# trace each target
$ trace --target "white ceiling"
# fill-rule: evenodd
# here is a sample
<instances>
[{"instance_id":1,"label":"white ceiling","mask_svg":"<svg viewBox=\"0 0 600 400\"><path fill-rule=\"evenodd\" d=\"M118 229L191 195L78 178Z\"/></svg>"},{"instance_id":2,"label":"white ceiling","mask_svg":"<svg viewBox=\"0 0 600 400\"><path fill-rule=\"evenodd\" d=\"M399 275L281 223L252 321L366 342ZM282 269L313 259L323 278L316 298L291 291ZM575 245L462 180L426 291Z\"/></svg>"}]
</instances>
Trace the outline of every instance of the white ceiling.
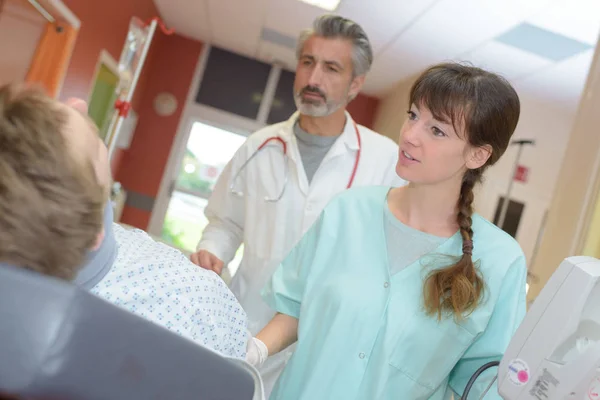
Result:
<instances>
[{"instance_id":1,"label":"white ceiling","mask_svg":"<svg viewBox=\"0 0 600 400\"><path fill-rule=\"evenodd\" d=\"M584 85L600 29L600 0L342 0L336 13L354 20L361 24L369 36L375 52L375 60L364 89L367 94L382 97L399 82L418 73L432 63L450 59L465 61L499 72L512 81L518 89L534 92L550 100L574 107ZM211 43L217 46L265 61L282 63L290 70L295 69L294 49L261 39L261 33L264 28L295 38L302 29L310 26L312 20L325 11L296 0L154 0L165 22L181 35ZM587 44L592 48L567 59L557 62L500 42L494 39L524 22Z\"/></svg>"}]
</instances>

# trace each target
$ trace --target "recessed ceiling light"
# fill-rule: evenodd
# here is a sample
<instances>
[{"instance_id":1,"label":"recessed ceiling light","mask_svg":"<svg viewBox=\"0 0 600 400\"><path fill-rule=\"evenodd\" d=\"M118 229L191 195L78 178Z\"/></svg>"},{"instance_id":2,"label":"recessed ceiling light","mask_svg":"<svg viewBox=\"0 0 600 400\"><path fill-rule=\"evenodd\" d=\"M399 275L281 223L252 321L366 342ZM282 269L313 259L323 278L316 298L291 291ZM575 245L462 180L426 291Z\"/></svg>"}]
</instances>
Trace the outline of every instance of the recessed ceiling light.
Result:
<instances>
[{"instance_id":1,"label":"recessed ceiling light","mask_svg":"<svg viewBox=\"0 0 600 400\"><path fill-rule=\"evenodd\" d=\"M339 5L341 0L299 0L302 2L321 8L328 11L334 11Z\"/></svg>"},{"instance_id":2,"label":"recessed ceiling light","mask_svg":"<svg viewBox=\"0 0 600 400\"><path fill-rule=\"evenodd\" d=\"M539 56L558 62L588 50L593 49L593 46L565 36L528 23L521 23L496 38L497 41L507 45L515 47L521 50L530 52Z\"/></svg>"}]
</instances>

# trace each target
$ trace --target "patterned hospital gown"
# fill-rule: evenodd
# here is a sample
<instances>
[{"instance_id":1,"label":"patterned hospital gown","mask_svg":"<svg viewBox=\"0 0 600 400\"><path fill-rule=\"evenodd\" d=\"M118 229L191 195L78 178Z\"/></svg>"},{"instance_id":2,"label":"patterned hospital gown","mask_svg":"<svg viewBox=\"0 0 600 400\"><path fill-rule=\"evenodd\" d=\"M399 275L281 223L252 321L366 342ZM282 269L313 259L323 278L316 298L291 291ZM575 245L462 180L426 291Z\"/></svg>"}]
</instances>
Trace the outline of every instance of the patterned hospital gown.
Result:
<instances>
[{"instance_id":1,"label":"patterned hospital gown","mask_svg":"<svg viewBox=\"0 0 600 400\"><path fill-rule=\"evenodd\" d=\"M118 255L113 267L103 280L92 289L92 293L179 334L229 357L245 358L247 339L247 317L239 303L222 279L216 274L193 265L181 252L166 245L155 241L143 231L137 229L129 230L114 223L114 232L118 247Z\"/></svg>"}]
</instances>

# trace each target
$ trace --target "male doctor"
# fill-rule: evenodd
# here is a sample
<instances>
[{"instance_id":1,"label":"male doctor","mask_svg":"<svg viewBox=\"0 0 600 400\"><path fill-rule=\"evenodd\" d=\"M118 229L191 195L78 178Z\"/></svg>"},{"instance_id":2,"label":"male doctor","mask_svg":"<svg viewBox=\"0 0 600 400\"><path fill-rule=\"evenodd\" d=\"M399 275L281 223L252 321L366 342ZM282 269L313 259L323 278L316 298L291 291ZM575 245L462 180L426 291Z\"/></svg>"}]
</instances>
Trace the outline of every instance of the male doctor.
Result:
<instances>
[{"instance_id":1,"label":"male doctor","mask_svg":"<svg viewBox=\"0 0 600 400\"><path fill-rule=\"evenodd\" d=\"M373 59L372 49L366 34L358 24L339 16L326 15L315 20L312 28L299 35L297 54L298 60L294 85L294 96L298 111L287 121L263 128L249 137L225 168L216 185L205 212L209 222L191 260L196 264L220 274L224 265L231 261L240 244L244 243L244 255L230 286L247 313L250 331L254 336L275 314L261 299L260 292L278 264L313 223L329 200L338 193L352 186L367 185L383 185L398 186L404 183L394 173L399 148L392 140L355 123L345 107L360 92ZM288 350L270 358L263 366L261 372L268 395L293 349L292 345ZM263 149L257 150L272 137Z\"/></svg>"}]
</instances>

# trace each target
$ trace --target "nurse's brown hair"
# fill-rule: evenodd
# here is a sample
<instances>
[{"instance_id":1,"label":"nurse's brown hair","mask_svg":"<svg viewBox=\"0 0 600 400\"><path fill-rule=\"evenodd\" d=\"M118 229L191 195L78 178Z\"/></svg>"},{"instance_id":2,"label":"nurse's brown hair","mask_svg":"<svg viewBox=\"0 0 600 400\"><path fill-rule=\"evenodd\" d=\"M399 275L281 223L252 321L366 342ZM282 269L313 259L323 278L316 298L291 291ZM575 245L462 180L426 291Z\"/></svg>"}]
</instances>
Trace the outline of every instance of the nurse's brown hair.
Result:
<instances>
[{"instance_id":1,"label":"nurse's brown hair","mask_svg":"<svg viewBox=\"0 0 600 400\"><path fill-rule=\"evenodd\" d=\"M473 190L476 184L481 180L484 170L489 166L495 164L507 148L520 116L520 102L516 91L504 78L484 70L470 66L456 63L443 63L429 68L415 81L410 93L409 104L426 107L436 119L452 124L458 134L462 133L466 142L475 147L487 147L492 150L490 157L482 167L468 170L463 177L460 195L457 202L457 220L463 242L463 255L455 264L434 271L427 277L424 287L424 304L427 312L440 318L446 314L452 314L459 319L474 310L480 302L484 292L484 282L472 259L474 249L473 242L472 218L474 197Z\"/></svg>"}]
</instances>

